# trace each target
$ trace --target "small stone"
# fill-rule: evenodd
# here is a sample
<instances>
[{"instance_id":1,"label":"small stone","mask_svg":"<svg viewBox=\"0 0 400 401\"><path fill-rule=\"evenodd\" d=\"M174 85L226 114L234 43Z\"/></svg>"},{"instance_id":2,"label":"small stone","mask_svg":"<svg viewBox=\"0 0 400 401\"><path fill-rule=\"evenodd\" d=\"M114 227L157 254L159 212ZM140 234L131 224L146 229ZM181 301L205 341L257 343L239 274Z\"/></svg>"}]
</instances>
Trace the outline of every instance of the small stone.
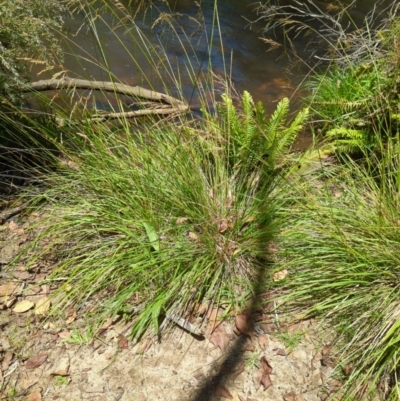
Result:
<instances>
[{"instance_id":1,"label":"small stone","mask_svg":"<svg viewBox=\"0 0 400 401\"><path fill-rule=\"evenodd\" d=\"M69 375L70 363L69 357L65 357L60 359L56 368L50 372L50 375L61 376L67 376Z\"/></svg>"}]
</instances>

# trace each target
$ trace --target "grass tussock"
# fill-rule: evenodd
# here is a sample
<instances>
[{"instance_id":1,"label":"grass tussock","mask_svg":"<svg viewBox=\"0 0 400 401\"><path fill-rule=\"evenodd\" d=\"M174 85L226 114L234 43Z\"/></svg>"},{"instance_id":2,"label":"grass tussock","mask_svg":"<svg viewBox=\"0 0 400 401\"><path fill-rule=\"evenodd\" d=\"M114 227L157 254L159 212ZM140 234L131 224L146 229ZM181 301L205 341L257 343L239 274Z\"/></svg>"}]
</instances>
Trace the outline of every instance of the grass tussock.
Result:
<instances>
[{"instance_id":1,"label":"grass tussock","mask_svg":"<svg viewBox=\"0 0 400 401\"><path fill-rule=\"evenodd\" d=\"M340 391L345 400L362 399L398 400L398 340L400 332L399 298L400 292L398 281L400 265L400 244L399 163L400 149L397 141L390 141L385 158L361 165L349 159L341 165L327 171L323 168L319 176L307 177L300 191L288 208L282 211L286 224L279 236L280 252L276 269L288 269L289 273L285 286L288 291L286 300L291 307L301 310L305 316L318 316L337 332L338 360L337 374L346 381L346 387ZM347 372L348 377L343 377L343 371Z\"/></svg>"},{"instance_id":2,"label":"grass tussock","mask_svg":"<svg viewBox=\"0 0 400 401\"><path fill-rule=\"evenodd\" d=\"M40 257L51 257L57 261L53 279L66 278L61 290L64 295L60 305L61 309L71 305L84 305L104 318L133 309L136 321L132 335L138 336L151 326L158 331L163 318L170 315L189 316L203 302L226 303L229 308L241 308L244 302L252 296L268 264L267 245L280 224L274 218L277 205L273 198L278 184L283 179L286 171L279 163L307 117L307 111L301 112L291 124L287 124L288 100L283 100L269 119L258 104L258 114L254 114L251 96L246 92L243 97L244 113L237 111L228 96L219 107L220 115L210 115L197 126L184 128L181 124L163 123L132 132L127 125L125 130L112 130L103 125L86 125L84 134L80 134L82 151L70 153L63 148L70 159L69 168L46 177L47 190L32 201L46 200L43 212L47 220L39 224L46 226L41 236L49 245L39 250Z\"/></svg>"}]
</instances>

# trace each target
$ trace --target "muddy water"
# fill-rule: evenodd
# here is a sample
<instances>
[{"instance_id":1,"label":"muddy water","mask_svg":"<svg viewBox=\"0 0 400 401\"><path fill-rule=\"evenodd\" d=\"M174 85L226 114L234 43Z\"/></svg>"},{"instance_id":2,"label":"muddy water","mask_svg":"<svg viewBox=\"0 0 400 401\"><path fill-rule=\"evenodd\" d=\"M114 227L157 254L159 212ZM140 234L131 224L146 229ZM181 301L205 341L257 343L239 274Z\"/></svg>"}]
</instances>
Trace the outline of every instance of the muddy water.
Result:
<instances>
[{"instance_id":1,"label":"muddy water","mask_svg":"<svg viewBox=\"0 0 400 401\"><path fill-rule=\"evenodd\" d=\"M194 0L167 0L168 5L161 1L145 12L139 12L135 20L140 32L128 21L124 27L113 29L117 20L109 10L98 10L103 19L97 19L95 27L88 24L83 14L78 14L73 18L67 20L66 26L71 42L65 44L65 48L73 54L66 57L64 64L70 75L89 79L110 80L109 70L116 79L126 84L152 87L156 90L164 91L162 81L166 81L172 94L179 96L172 80L165 79L173 72L183 88L183 97L196 108L199 103L193 76L201 76L200 72L211 69L218 76L229 75L236 89L240 92L246 89L251 93L256 101L262 100L270 113L278 100L284 96L293 97L293 104L298 106L299 93L296 89L309 70L309 66L301 62L294 66L294 61L284 56L284 46L274 51L267 52L268 47L260 38L266 21L253 22L257 19L256 6L252 0L218 0L218 27L214 17L214 0L202 0L200 10ZM373 0L357 0L356 6L351 11L351 17L356 23L360 23L377 2ZM141 33L148 43L145 47L160 46L166 51L166 57L157 61L162 51L150 56L139 47ZM154 24L160 14L176 12L173 24L162 23ZM115 105L106 105L106 101L99 95L90 101L97 107L109 108ZM132 16L139 11L127 0L120 0ZM305 39L297 39L296 44L300 52L308 45ZM319 0L314 1L324 9L329 2ZM192 68L192 73L187 73L187 68ZM391 1L387 0L380 8Z\"/></svg>"}]
</instances>

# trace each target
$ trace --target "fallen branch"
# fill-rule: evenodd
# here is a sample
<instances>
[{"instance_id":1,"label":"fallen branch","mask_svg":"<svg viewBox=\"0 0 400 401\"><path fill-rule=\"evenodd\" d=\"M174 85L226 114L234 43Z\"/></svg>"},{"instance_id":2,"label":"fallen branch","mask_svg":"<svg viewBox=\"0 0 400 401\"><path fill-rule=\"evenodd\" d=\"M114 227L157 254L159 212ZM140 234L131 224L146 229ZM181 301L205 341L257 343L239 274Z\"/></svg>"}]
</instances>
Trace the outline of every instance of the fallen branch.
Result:
<instances>
[{"instance_id":1,"label":"fallen branch","mask_svg":"<svg viewBox=\"0 0 400 401\"><path fill-rule=\"evenodd\" d=\"M28 206L27 204L24 205L12 208L0 213L0 225L3 225L7 220L16 215L19 214L25 210Z\"/></svg>"},{"instance_id":2,"label":"fallen branch","mask_svg":"<svg viewBox=\"0 0 400 401\"><path fill-rule=\"evenodd\" d=\"M58 79L42 80L28 84L26 87L22 88L22 92L43 91L51 90L70 89L70 88L99 90L131 96L137 98L150 100L156 102L161 102L173 106L175 112L185 112L189 110L189 106L183 102L175 98L162 93L150 90L137 86L131 86L119 83L99 81L93 81L63 77L65 78ZM167 114L165 111L160 114Z\"/></svg>"},{"instance_id":3,"label":"fallen branch","mask_svg":"<svg viewBox=\"0 0 400 401\"><path fill-rule=\"evenodd\" d=\"M96 121L101 122L107 120L123 118L131 118L148 115L163 115L176 113L178 110L175 108L158 108L154 109L148 109L124 112L104 113L97 115L95 115L90 118L92 121Z\"/></svg>"}]
</instances>

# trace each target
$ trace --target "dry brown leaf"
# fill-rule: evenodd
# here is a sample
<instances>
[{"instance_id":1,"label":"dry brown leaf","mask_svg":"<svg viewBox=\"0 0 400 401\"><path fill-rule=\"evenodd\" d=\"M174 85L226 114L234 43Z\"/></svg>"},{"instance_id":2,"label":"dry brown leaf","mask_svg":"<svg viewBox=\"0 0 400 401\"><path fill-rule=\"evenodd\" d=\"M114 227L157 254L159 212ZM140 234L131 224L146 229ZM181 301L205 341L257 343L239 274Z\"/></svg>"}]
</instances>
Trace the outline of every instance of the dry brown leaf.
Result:
<instances>
[{"instance_id":1,"label":"dry brown leaf","mask_svg":"<svg viewBox=\"0 0 400 401\"><path fill-rule=\"evenodd\" d=\"M129 348L128 341L128 339L123 335L121 333L118 337L118 347L121 349L127 349Z\"/></svg>"},{"instance_id":2,"label":"dry brown leaf","mask_svg":"<svg viewBox=\"0 0 400 401\"><path fill-rule=\"evenodd\" d=\"M226 219L222 219L219 224L219 231L220 233L224 233L228 228L228 220Z\"/></svg>"},{"instance_id":3,"label":"dry brown leaf","mask_svg":"<svg viewBox=\"0 0 400 401\"><path fill-rule=\"evenodd\" d=\"M16 241L15 241L17 245L20 245L24 243L28 240L28 236L25 234L21 235L20 236Z\"/></svg>"},{"instance_id":4,"label":"dry brown leaf","mask_svg":"<svg viewBox=\"0 0 400 401\"><path fill-rule=\"evenodd\" d=\"M248 343L247 343L243 349L243 352L253 352L255 351L255 347L254 344Z\"/></svg>"},{"instance_id":5,"label":"dry brown leaf","mask_svg":"<svg viewBox=\"0 0 400 401\"><path fill-rule=\"evenodd\" d=\"M44 354L39 354L27 360L25 364L25 368L29 369L33 369L38 367L42 365L46 360L48 356L49 355L42 353Z\"/></svg>"},{"instance_id":6,"label":"dry brown leaf","mask_svg":"<svg viewBox=\"0 0 400 401\"><path fill-rule=\"evenodd\" d=\"M273 274L273 279L275 282L283 280L287 275L288 274L288 270L287 269L283 269L283 270L277 272Z\"/></svg>"},{"instance_id":7,"label":"dry brown leaf","mask_svg":"<svg viewBox=\"0 0 400 401\"><path fill-rule=\"evenodd\" d=\"M6 297L5 296L5 301L4 303L7 308L9 308L13 307L17 300L17 298L15 297L10 297L12 298Z\"/></svg>"},{"instance_id":8,"label":"dry brown leaf","mask_svg":"<svg viewBox=\"0 0 400 401\"><path fill-rule=\"evenodd\" d=\"M210 341L215 347L219 347L223 353L227 348L230 340L230 339L228 334L223 326L224 325L219 325L213 332L210 337Z\"/></svg>"},{"instance_id":9,"label":"dry brown leaf","mask_svg":"<svg viewBox=\"0 0 400 401\"><path fill-rule=\"evenodd\" d=\"M100 330L106 330L112 325L113 321L113 319L109 317L109 318L106 319L106 320L100 328Z\"/></svg>"},{"instance_id":10,"label":"dry brown leaf","mask_svg":"<svg viewBox=\"0 0 400 401\"><path fill-rule=\"evenodd\" d=\"M321 351L323 356L330 356L331 352L331 347L329 345L325 345L323 346Z\"/></svg>"},{"instance_id":11,"label":"dry brown leaf","mask_svg":"<svg viewBox=\"0 0 400 401\"><path fill-rule=\"evenodd\" d=\"M24 300L20 302L16 304L17 305L13 308L13 312L18 313L23 313L29 310L33 307L34 307L34 302L28 300Z\"/></svg>"},{"instance_id":12,"label":"dry brown leaf","mask_svg":"<svg viewBox=\"0 0 400 401\"><path fill-rule=\"evenodd\" d=\"M353 368L351 366L347 365L343 367L343 374L346 376L350 376L353 371Z\"/></svg>"},{"instance_id":13,"label":"dry brown leaf","mask_svg":"<svg viewBox=\"0 0 400 401\"><path fill-rule=\"evenodd\" d=\"M236 328L242 333L246 335L250 334L251 329L250 314L250 312L246 311L245 312L236 316L235 323Z\"/></svg>"},{"instance_id":14,"label":"dry brown leaf","mask_svg":"<svg viewBox=\"0 0 400 401\"><path fill-rule=\"evenodd\" d=\"M14 283L9 283L1 285L0 286L0 296L8 296L12 294L18 287L18 285Z\"/></svg>"},{"instance_id":15,"label":"dry brown leaf","mask_svg":"<svg viewBox=\"0 0 400 401\"><path fill-rule=\"evenodd\" d=\"M77 313L75 309L73 308L68 308L66 312L66 322L65 320L66 325L68 325L75 321L77 317Z\"/></svg>"},{"instance_id":16,"label":"dry brown leaf","mask_svg":"<svg viewBox=\"0 0 400 401\"><path fill-rule=\"evenodd\" d=\"M271 242L270 242L267 247L267 250L271 253L276 253L280 250L279 249L275 243Z\"/></svg>"},{"instance_id":17,"label":"dry brown leaf","mask_svg":"<svg viewBox=\"0 0 400 401\"><path fill-rule=\"evenodd\" d=\"M272 383L270 379L270 375L265 373L264 373L261 378L260 382L263 387L264 387L264 390L268 389L272 384Z\"/></svg>"},{"instance_id":18,"label":"dry brown leaf","mask_svg":"<svg viewBox=\"0 0 400 401\"><path fill-rule=\"evenodd\" d=\"M276 348L272 351L275 351L276 355L283 356L287 356L287 351L286 353L285 349L281 348Z\"/></svg>"},{"instance_id":19,"label":"dry brown leaf","mask_svg":"<svg viewBox=\"0 0 400 401\"><path fill-rule=\"evenodd\" d=\"M20 234L24 234L24 232L23 228L20 228L14 221L10 221L8 226L9 230L13 233Z\"/></svg>"},{"instance_id":20,"label":"dry brown leaf","mask_svg":"<svg viewBox=\"0 0 400 401\"><path fill-rule=\"evenodd\" d=\"M36 283L40 283L46 279L47 275L48 274L42 273L40 274L36 274L35 279L34 277L34 282Z\"/></svg>"},{"instance_id":21,"label":"dry brown leaf","mask_svg":"<svg viewBox=\"0 0 400 401\"><path fill-rule=\"evenodd\" d=\"M27 271L14 271L12 274L14 278L22 280L29 280L27 279L31 278L31 273L30 273Z\"/></svg>"},{"instance_id":22,"label":"dry brown leaf","mask_svg":"<svg viewBox=\"0 0 400 401\"><path fill-rule=\"evenodd\" d=\"M43 368L38 368L33 370L32 370L27 373L24 373L23 375L22 388L26 390L31 387L38 383L43 373Z\"/></svg>"},{"instance_id":23,"label":"dry brown leaf","mask_svg":"<svg viewBox=\"0 0 400 401\"><path fill-rule=\"evenodd\" d=\"M187 234L190 239L197 241L199 239L198 235L193 232L189 231L188 234Z\"/></svg>"},{"instance_id":24,"label":"dry brown leaf","mask_svg":"<svg viewBox=\"0 0 400 401\"><path fill-rule=\"evenodd\" d=\"M75 170L79 171L80 169L78 164L71 160L68 160L66 164L67 164L68 167L74 170Z\"/></svg>"},{"instance_id":25,"label":"dry brown leaf","mask_svg":"<svg viewBox=\"0 0 400 401\"><path fill-rule=\"evenodd\" d=\"M4 355L2 363L1 368L2 371L6 371L9 367L11 363L13 356L13 352L11 351L9 351Z\"/></svg>"},{"instance_id":26,"label":"dry brown leaf","mask_svg":"<svg viewBox=\"0 0 400 401\"><path fill-rule=\"evenodd\" d=\"M263 356L260 360L261 367L263 371L265 374L269 374L272 373L273 369L272 367L267 360L265 356Z\"/></svg>"},{"instance_id":27,"label":"dry brown leaf","mask_svg":"<svg viewBox=\"0 0 400 401\"><path fill-rule=\"evenodd\" d=\"M182 224L186 222L187 220L188 222L188 218L184 217L179 217L178 219L177 217L176 224Z\"/></svg>"},{"instance_id":28,"label":"dry brown leaf","mask_svg":"<svg viewBox=\"0 0 400 401\"><path fill-rule=\"evenodd\" d=\"M63 332L59 332L58 335L61 339L66 339L71 337L71 333L68 331L61 331Z\"/></svg>"},{"instance_id":29,"label":"dry brown leaf","mask_svg":"<svg viewBox=\"0 0 400 401\"><path fill-rule=\"evenodd\" d=\"M27 396L27 401L41 401L42 399L42 397L41 392L37 391L36 391L32 393Z\"/></svg>"},{"instance_id":30,"label":"dry brown leaf","mask_svg":"<svg viewBox=\"0 0 400 401\"><path fill-rule=\"evenodd\" d=\"M197 314L198 316L202 316L207 312L208 306L207 304L199 304L197 308Z\"/></svg>"},{"instance_id":31,"label":"dry brown leaf","mask_svg":"<svg viewBox=\"0 0 400 401\"><path fill-rule=\"evenodd\" d=\"M223 385L219 384L215 387L214 394L216 396L225 398L231 400L233 398L231 394Z\"/></svg>"},{"instance_id":32,"label":"dry brown leaf","mask_svg":"<svg viewBox=\"0 0 400 401\"><path fill-rule=\"evenodd\" d=\"M296 397L294 393L290 393L283 395L283 397L284 401L296 401Z\"/></svg>"},{"instance_id":33,"label":"dry brown leaf","mask_svg":"<svg viewBox=\"0 0 400 401\"><path fill-rule=\"evenodd\" d=\"M260 381L264 388L264 390L268 389L272 384L272 383L269 376L273 369L272 367L264 356L260 359L260 362L262 374Z\"/></svg>"},{"instance_id":34,"label":"dry brown leaf","mask_svg":"<svg viewBox=\"0 0 400 401\"><path fill-rule=\"evenodd\" d=\"M37 302L34 312L37 315L46 315L49 309L51 304L49 298L45 296L45 297L40 298Z\"/></svg>"}]
</instances>

